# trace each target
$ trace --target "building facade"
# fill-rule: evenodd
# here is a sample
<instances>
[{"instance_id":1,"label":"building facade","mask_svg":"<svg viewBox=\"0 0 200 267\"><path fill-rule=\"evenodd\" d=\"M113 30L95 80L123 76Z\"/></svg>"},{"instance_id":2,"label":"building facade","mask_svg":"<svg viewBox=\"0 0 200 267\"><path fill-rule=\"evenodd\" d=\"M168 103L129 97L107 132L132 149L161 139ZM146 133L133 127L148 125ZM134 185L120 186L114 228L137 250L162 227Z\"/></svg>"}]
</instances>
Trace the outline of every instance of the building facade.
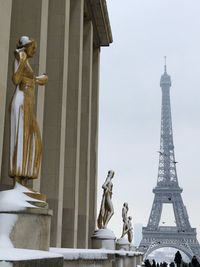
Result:
<instances>
[{"instance_id":1,"label":"building facade","mask_svg":"<svg viewBox=\"0 0 200 267\"><path fill-rule=\"evenodd\" d=\"M97 164L98 142L98 105L99 83L99 70L100 50L101 46L108 46L112 41L112 37L107 9L106 0L0 0L0 101L0 165L1 169L0 184L0 189L5 190L13 187L13 180L8 177L9 142L9 106L14 90L14 86L11 80L14 55L13 54L20 36L26 35L35 39L38 45L36 54L31 63L36 73L48 73L49 81L45 88L36 87L36 114L42 136L43 148L41 169L39 179L33 181L33 188L47 195L47 201L54 214L52 219L51 234L51 246L85 248L90 247L90 237L95 229L96 210Z\"/></svg>"}]
</instances>

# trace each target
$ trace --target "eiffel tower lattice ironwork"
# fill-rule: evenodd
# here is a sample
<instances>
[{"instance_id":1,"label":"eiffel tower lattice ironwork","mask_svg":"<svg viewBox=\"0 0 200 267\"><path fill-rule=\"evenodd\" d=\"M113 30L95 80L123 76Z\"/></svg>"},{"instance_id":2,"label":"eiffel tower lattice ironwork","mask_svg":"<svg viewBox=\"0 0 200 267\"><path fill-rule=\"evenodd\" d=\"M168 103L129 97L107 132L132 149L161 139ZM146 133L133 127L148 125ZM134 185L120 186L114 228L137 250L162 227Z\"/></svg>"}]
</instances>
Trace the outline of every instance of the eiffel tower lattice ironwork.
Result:
<instances>
[{"instance_id":1,"label":"eiffel tower lattice ironwork","mask_svg":"<svg viewBox=\"0 0 200 267\"><path fill-rule=\"evenodd\" d=\"M168 247L176 248L182 251L191 259L194 254L200 259L200 246L196 237L196 229L191 227L186 209L181 196L182 190L179 186L177 177L176 164L174 152L174 148L171 113L170 100L171 77L167 74L166 63L165 61L164 73L161 77L160 84L162 91L162 100L161 123L160 149L159 154L159 162L157 184L153 191L155 195L149 219L147 226L142 228L142 240L139 246L139 250L145 252L145 259L153 251L159 248ZM175 226L161 226L159 225L161 218L163 204L167 203L171 204L173 208L175 220Z\"/></svg>"}]
</instances>

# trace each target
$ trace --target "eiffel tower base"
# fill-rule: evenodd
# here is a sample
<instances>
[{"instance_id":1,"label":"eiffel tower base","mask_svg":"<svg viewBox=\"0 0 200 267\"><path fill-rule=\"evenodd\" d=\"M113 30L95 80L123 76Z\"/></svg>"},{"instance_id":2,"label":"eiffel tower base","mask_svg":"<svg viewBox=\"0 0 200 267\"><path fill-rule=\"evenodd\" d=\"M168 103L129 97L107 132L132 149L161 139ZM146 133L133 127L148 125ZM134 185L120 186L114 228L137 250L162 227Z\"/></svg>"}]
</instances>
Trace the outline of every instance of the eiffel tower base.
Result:
<instances>
[{"instance_id":1,"label":"eiffel tower base","mask_svg":"<svg viewBox=\"0 0 200 267\"><path fill-rule=\"evenodd\" d=\"M155 231L147 230L147 227L143 227L143 237L138 250L144 253L144 259L146 259L150 253L160 248L167 247L171 247L181 251L185 253L189 258L191 260L194 255L200 260L200 247L198 241L196 237L196 229L192 227L190 232L182 232L182 233L178 231L177 227L159 227L157 231Z\"/></svg>"}]
</instances>

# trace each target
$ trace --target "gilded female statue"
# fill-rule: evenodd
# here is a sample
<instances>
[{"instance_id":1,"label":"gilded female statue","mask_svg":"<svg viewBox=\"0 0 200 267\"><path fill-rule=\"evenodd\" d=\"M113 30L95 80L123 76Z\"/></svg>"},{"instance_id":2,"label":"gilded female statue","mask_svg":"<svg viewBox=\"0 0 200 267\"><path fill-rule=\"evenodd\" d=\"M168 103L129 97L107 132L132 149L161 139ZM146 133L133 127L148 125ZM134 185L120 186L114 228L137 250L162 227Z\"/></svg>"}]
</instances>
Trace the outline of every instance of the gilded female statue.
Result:
<instances>
[{"instance_id":1,"label":"gilded female statue","mask_svg":"<svg viewBox=\"0 0 200 267\"><path fill-rule=\"evenodd\" d=\"M113 215L114 214L114 210L112 202L112 190L113 186L112 181L111 181L114 176L114 171L110 170L109 172L108 170L108 174L104 183L102 186L103 190L103 194L101 204L99 215L97 221L98 227L99 229L106 228L109 221Z\"/></svg>"},{"instance_id":2,"label":"gilded female statue","mask_svg":"<svg viewBox=\"0 0 200 267\"><path fill-rule=\"evenodd\" d=\"M35 76L33 71L29 63L29 58L32 58L36 51L37 46L36 41L26 36L22 36L19 41L17 48L14 53L15 57L13 74L12 79L15 86L15 91L11 101L10 112L10 165L9 176L22 184L26 184L28 179L34 179L38 177L41 159L42 145L40 131L34 114L35 94L35 85L45 85L48 79L47 75Z\"/></svg>"}]
</instances>

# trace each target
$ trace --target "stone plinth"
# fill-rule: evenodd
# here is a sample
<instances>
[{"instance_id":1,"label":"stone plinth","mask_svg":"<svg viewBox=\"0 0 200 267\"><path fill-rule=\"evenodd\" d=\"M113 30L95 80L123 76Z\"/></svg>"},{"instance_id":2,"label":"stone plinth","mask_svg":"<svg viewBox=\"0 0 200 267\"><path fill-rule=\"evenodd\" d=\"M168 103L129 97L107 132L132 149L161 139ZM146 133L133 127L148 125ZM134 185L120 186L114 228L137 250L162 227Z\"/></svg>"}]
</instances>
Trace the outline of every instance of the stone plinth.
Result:
<instances>
[{"instance_id":1,"label":"stone plinth","mask_svg":"<svg viewBox=\"0 0 200 267\"><path fill-rule=\"evenodd\" d=\"M117 239L116 244L116 249L118 250L122 250L129 251L130 249L130 245L129 241L125 238L119 238L121 239Z\"/></svg>"},{"instance_id":2,"label":"stone plinth","mask_svg":"<svg viewBox=\"0 0 200 267\"><path fill-rule=\"evenodd\" d=\"M92 237L91 236L92 242L92 248L95 249L100 249L104 248L105 249L114 250L115 248L115 240L116 238L113 232L109 229L97 229L99 230L95 230L95 231Z\"/></svg>"},{"instance_id":3,"label":"stone plinth","mask_svg":"<svg viewBox=\"0 0 200 267\"><path fill-rule=\"evenodd\" d=\"M9 247L30 249L39 250L49 250L50 240L50 228L52 212L51 210L43 208L28 208L18 211L11 212L1 211L0 214L0 244L3 243L3 248Z\"/></svg>"},{"instance_id":4,"label":"stone plinth","mask_svg":"<svg viewBox=\"0 0 200 267\"><path fill-rule=\"evenodd\" d=\"M130 246L130 251L137 251L136 245L135 247L133 243L131 243Z\"/></svg>"}]
</instances>

